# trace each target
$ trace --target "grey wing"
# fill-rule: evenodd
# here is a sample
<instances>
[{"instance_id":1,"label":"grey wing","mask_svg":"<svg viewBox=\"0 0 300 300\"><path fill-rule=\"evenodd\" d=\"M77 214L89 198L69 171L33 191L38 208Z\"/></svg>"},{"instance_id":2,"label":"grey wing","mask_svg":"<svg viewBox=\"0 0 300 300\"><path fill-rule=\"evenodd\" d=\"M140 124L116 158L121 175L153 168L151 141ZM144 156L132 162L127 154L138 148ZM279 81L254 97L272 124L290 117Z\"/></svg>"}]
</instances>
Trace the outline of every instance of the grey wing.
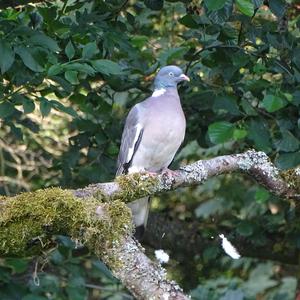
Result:
<instances>
[{"instance_id":1,"label":"grey wing","mask_svg":"<svg viewBox=\"0 0 300 300\"><path fill-rule=\"evenodd\" d=\"M136 152L141 141L143 132L143 128L139 121L140 113L139 108L139 104L136 104L131 110L128 115L126 120L125 125L122 136L121 144L117 164L117 170L116 175L125 174L127 173L131 163L134 155Z\"/></svg>"}]
</instances>

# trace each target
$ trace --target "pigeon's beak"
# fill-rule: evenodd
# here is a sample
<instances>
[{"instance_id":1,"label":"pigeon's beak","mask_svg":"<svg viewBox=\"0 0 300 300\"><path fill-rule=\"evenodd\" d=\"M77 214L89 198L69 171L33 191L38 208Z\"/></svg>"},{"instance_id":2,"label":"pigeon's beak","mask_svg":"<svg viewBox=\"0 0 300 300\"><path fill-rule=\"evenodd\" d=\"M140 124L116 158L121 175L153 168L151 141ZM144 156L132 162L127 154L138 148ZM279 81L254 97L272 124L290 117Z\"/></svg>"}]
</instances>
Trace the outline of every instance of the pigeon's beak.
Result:
<instances>
[{"instance_id":1,"label":"pigeon's beak","mask_svg":"<svg viewBox=\"0 0 300 300\"><path fill-rule=\"evenodd\" d=\"M180 80L183 81L190 81L190 79L187 75L183 74L182 73L179 77Z\"/></svg>"}]
</instances>

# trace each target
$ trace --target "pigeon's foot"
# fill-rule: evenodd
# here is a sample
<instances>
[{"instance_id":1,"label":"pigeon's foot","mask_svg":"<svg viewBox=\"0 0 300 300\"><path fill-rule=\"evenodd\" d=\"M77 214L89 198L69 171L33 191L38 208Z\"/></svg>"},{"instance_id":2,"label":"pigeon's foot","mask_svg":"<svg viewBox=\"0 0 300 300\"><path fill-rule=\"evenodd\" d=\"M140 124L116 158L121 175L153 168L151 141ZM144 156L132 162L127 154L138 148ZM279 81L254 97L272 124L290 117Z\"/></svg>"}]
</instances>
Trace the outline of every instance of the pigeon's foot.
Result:
<instances>
[{"instance_id":1,"label":"pigeon's foot","mask_svg":"<svg viewBox=\"0 0 300 300\"><path fill-rule=\"evenodd\" d=\"M144 171L144 173L152 177L154 177L158 175L158 173L149 171Z\"/></svg>"},{"instance_id":2,"label":"pigeon's foot","mask_svg":"<svg viewBox=\"0 0 300 300\"><path fill-rule=\"evenodd\" d=\"M178 175L176 171L168 169L169 168L164 168L162 171L162 175L167 175L169 177L173 177Z\"/></svg>"}]
</instances>

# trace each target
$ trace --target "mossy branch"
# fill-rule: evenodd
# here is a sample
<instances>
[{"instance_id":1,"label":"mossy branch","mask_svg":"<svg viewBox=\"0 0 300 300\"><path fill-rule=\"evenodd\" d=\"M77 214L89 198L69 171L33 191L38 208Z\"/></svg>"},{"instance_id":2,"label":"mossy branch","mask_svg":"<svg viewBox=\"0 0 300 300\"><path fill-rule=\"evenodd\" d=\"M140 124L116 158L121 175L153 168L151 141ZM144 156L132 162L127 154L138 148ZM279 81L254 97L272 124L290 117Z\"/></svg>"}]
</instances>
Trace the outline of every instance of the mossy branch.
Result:
<instances>
[{"instance_id":1,"label":"mossy branch","mask_svg":"<svg viewBox=\"0 0 300 300\"><path fill-rule=\"evenodd\" d=\"M201 160L178 170L171 175L167 173L155 175L145 174L134 174L118 177L115 182L94 184L82 189L70 191L54 188L25 193L12 197L0 197L0 255L9 255L26 256L40 253L43 249L51 247L54 242L52 238L53 234L63 234L68 235L84 244L108 265L112 271L138 299L187 299L178 286L167 280L164 270L145 256L142 248L131 238L132 230L131 213L125 203L141 197L175 189L179 187L200 184L209 178L221 174L242 171L247 173L270 191L280 197L300 199L299 190L299 173L297 169L280 174L278 170L270 161L265 153L251 150L241 154L222 156L207 160Z\"/></svg>"},{"instance_id":2,"label":"mossy branch","mask_svg":"<svg viewBox=\"0 0 300 300\"><path fill-rule=\"evenodd\" d=\"M206 160L200 160L192 164L183 167L176 171L171 176L169 172L155 175L146 173L142 174L134 174L124 175L117 177L115 182L93 184L81 189L73 191L75 196L80 198L91 197L95 197L102 201L120 199L125 202L129 202L139 198L160 193L161 192L173 190L179 187L201 184L209 178L222 174L234 172L243 172L248 174L272 193L283 198L292 198L300 201L300 190L297 182L300 181L300 172L294 171L280 173L279 171L272 163L264 152L258 152L253 149L241 154L237 154L221 156Z\"/></svg>"},{"instance_id":3,"label":"mossy branch","mask_svg":"<svg viewBox=\"0 0 300 300\"><path fill-rule=\"evenodd\" d=\"M13 197L0 197L0 254L14 256L27 256L37 254L53 245L53 240L50 238L55 234L65 234L87 246L93 250L98 243L97 252L104 252L115 243L126 236L130 236L132 231L131 212L124 203L118 200L108 203L101 203L94 198L89 198L82 201L77 198L69 191L63 190L59 188L48 188L50 189L40 190L33 192L23 193Z\"/></svg>"},{"instance_id":4,"label":"mossy branch","mask_svg":"<svg viewBox=\"0 0 300 300\"><path fill-rule=\"evenodd\" d=\"M174 282L167 280L165 270L158 264L151 261L145 254L140 245L131 238L132 229L131 212L124 202L117 200L104 203L95 198L89 197L84 200L74 197L72 192L56 188L50 188L22 194L13 197L0 197L0 255L5 256L26 256L37 255L55 244L52 235L59 234L67 235L85 245L98 256L136 297L138 299L188 299L182 292L179 286Z\"/></svg>"}]
</instances>

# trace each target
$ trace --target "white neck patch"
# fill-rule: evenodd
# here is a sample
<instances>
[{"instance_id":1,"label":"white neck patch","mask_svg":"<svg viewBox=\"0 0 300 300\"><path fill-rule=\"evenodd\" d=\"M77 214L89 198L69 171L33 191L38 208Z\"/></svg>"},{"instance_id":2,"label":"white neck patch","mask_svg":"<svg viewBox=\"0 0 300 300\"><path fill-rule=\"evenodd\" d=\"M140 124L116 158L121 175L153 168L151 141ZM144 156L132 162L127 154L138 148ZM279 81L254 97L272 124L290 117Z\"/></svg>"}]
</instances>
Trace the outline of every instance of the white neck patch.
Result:
<instances>
[{"instance_id":1,"label":"white neck patch","mask_svg":"<svg viewBox=\"0 0 300 300\"><path fill-rule=\"evenodd\" d=\"M162 95L166 92L166 89L162 88L158 89L155 89L152 95L152 97L158 97Z\"/></svg>"}]
</instances>

